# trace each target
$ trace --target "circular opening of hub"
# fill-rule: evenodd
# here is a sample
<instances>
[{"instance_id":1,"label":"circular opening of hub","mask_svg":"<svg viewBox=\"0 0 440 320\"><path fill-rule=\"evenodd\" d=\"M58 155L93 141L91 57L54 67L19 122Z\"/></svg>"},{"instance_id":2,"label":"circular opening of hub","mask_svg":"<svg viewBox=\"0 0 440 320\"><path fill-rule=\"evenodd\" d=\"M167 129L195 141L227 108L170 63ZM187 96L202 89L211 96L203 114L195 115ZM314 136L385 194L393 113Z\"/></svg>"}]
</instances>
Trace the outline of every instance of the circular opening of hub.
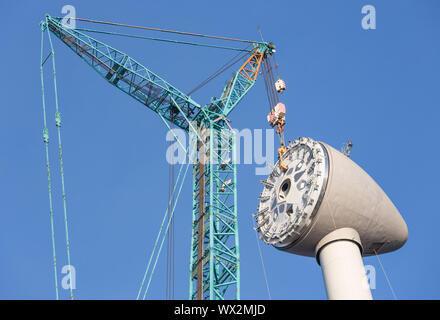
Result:
<instances>
[{"instance_id":1,"label":"circular opening of hub","mask_svg":"<svg viewBox=\"0 0 440 320\"><path fill-rule=\"evenodd\" d=\"M291 180L288 178L281 183L278 194L281 201L283 201L286 199L291 187Z\"/></svg>"}]
</instances>

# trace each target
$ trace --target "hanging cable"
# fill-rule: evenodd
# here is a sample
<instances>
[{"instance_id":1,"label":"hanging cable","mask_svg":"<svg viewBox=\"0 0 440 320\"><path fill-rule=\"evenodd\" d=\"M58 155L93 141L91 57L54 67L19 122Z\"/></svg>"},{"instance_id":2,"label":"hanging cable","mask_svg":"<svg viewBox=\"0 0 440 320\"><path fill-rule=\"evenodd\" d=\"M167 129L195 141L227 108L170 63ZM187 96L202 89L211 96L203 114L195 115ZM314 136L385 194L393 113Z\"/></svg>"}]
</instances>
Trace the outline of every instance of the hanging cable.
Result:
<instances>
[{"instance_id":1,"label":"hanging cable","mask_svg":"<svg viewBox=\"0 0 440 320\"><path fill-rule=\"evenodd\" d=\"M44 29L42 29L41 36L41 55L40 66L41 86L42 96L43 118L43 140L45 145L46 161L46 166L48 181L49 207L51 236L52 248L53 260L54 276L55 286L56 300L59 300L58 283L57 269L56 254L55 241L54 220L53 205L52 200L51 177L50 171L49 152L49 134L47 126L46 107L45 102L44 79L43 66L47 58L43 62L44 34Z\"/></svg>"},{"instance_id":2,"label":"hanging cable","mask_svg":"<svg viewBox=\"0 0 440 320\"><path fill-rule=\"evenodd\" d=\"M158 234L157 234L155 242L150 257L148 261L147 266L142 279L140 287L138 291L137 300L140 298L145 282L148 273L150 269L150 266L157 248L158 243L164 227L166 221L169 216L168 214L171 207L170 202L171 199L169 199L168 205L161 223ZM177 181L179 181L182 170L184 166L182 165L179 170ZM174 193L176 186L174 186L174 188L173 193Z\"/></svg>"},{"instance_id":3,"label":"hanging cable","mask_svg":"<svg viewBox=\"0 0 440 320\"><path fill-rule=\"evenodd\" d=\"M167 243L166 266L166 300L174 299L174 236L174 217L171 217L171 227L167 235ZM172 206L174 206L174 195L172 191L174 188L174 141L169 141L169 148L171 148L171 156L172 154L171 162L169 165L169 183L168 187L169 205L168 212L170 212ZM172 126L174 130L173 114L172 115Z\"/></svg>"},{"instance_id":4,"label":"hanging cable","mask_svg":"<svg viewBox=\"0 0 440 320\"><path fill-rule=\"evenodd\" d=\"M268 87L266 87L266 89L270 98L271 104L274 108L278 103L280 103L279 97L279 93L275 90L274 86L275 82L275 78L273 72L273 68L269 56L265 61L264 68L265 66L267 77ZM284 145L284 132L278 132L277 134L279 138L281 145Z\"/></svg>"},{"instance_id":5,"label":"hanging cable","mask_svg":"<svg viewBox=\"0 0 440 320\"><path fill-rule=\"evenodd\" d=\"M172 223L171 238L170 243L171 241L171 265L170 276L171 280L170 293L170 299L174 299L175 274L175 221L174 216L170 219L172 219ZM173 162L171 166L171 177L172 187L174 187L174 167L175 169L174 162ZM172 195L173 199L172 206L174 206L175 205L174 196L175 195Z\"/></svg>"},{"instance_id":6,"label":"hanging cable","mask_svg":"<svg viewBox=\"0 0 440 320\"><path fill-rule=\"evenodd\" d=\"M57 128L58 138L58 144L60 167L61 180L62 192L63 206L64 216L65 236L66 244L67 260L69 267L69 272L71 272L70 267L71 269L70 248L70 243L68 229L67 209L66 202L65 181L64 176L62 144L61 141L61 115L59 111L56 74L55 59L55 55L50 34L47 30L49 40L52 60L53 78L54 85L55 105L56 109L55 118L55 123ZM74 298L72 285L70 285L70 299L73 300Z\"/></svg>"},{"instance_id":7,"label":"hanging cable","mask_svg":"<svg viewBox=\"0 0 440 320\"><path fill-rule=\"evenodd\" d=\"M170 292L171 290L170 298L174 300L174 296L175 274L175 232L174 221L174 217L172 217L172 229L171 236L172 234L171 245L171 272L170 278L171 276L171 285ZM171 183L172 189L174 189L175 180L174 179L174 174L175 168L174 161L174 157L173 157L171 167ZM174 194L171 194L172 200L172 206L176 205L175 204ZM172 149L173 154L174 156L174 143ZM174 120L172 124L173 130L174 128ZM174 118L174 114L172 117Z\"/></svg>"},{"instance_id":8,"label":"hanging cable","mask_svg":"<svg viewBox=\"0 0 440 320\"><path fill-rule=\"evenodd\" d=\"M166 274L165 278L166 282L165 291L165 299L168 300L169 294L169 265L170 245L169 236L167 233L167 240L166 261ZM170 189L171 185L171 166L169 163L168 170L168 203L171 204L171 193ZM168 148L170 148L172 144L171 140L168 144ZM169 211L169 208L167 208L167 211Z\"/></svg>"},{"instance_id":9,"label":"hanging cable","mask_svg":"<svg viewBox=\"0 0 440 320\"><path fill-rule=\"evenodd\" d=\"M275 95L273 88L273 82L271 77L269 61L269 56L265 61L267 81L268 81L269 94L271 98L271 102L272 108L274 108L276 104L276 100Z\"/></svg>"},{"instance_id":10,"label":"hanging cable","mask_svg":"<svg viewBox=\"0 0 440 320\"><path fill-rule=\"evenodd\" d=\"M262 68L262 72L265 85L266 93L268 99L269 107L269 113L275 106L271 98L272 87L267 75L268 72L266 63L266 59L270 58L267 55L264 60L263 58ZM260 26L257 27L260 35L261 41L264 42L264 41L261 28L260 29Z\"/></svg>"},{"instance_id":11,"label":"hanging cable","mask_svg":"<svg viewBox=\"0 0 440 320\"><path fill-rule=\"evenodd\" d=\"M185 180L186 175L188 171L189 165L191 161L188 161L183 177L182 181L180 183L179 189L175 201L170 214L168 214L168 209L165 213L163 221L156 239L156 241L145 272L142 281L141 286L139 290L137 299L139 299L141 293L143 289L147 274L148 274L153 257L157 246L159 241L160 236L162 233L162 239L157 252L154 264L150 273L149 279L143 295L143 299L145 299L147 293L158 261L164 242L166 238L165 236L167 233L171 223L171 218L173 217L177 202ZM176 181L176 187L182 170L184 166L183 164L179 171L178 177ZM168 220L166 227L164 231L162 230L166 220Z\"/></svg>"},{"instance_id":12,"label":"hanging cable","mask_svg":"<svg viewBox=\"0 0 440 320\"><path fill-rule=\"evenodd\" d=\"M275 78L273 72L273 68L271 63L271 59L269 56L268 59L266 61L267 63L269 76L272 86L271 86L275 104L280 102L278 93L275 89L274 91Z\"/></svg>"},{"instance_id":13,"label":"hanging cable","mask_svg":"<svg viewBox=\"0 0 440 320\"><path fill-rule=\"evenodd\" d=\"M269 299L270 300L272 300L271 294L269 286L267 274L266 270L262 253L260 243L257 232L255 229L256 225L255 224L254 218L253 220L251 216L252 224L252 225L255 231L254 231L255 233L256 241L259 253L260 260L263 271L266 287L268 293Z\"/></svg>"},{"instance_id":14,"label":"hanging cable","mask_svg":"<svg viewBox=\"0 0 440 320\"><path fill-rule=\"evenodd\" d=\"M169 224L163 233L163 229L166 222L170 216L169 213L169 209L175 210L174 209L177 203L178 197L180 193L181 188L185 179L188 168L191 161L188 161L186 170L176 199L172 208L170 204L170 200L168 203L167 210L166 210L154 244L152 252L148 261L147 267L144 273L139 290L138 291L137 299L139 299L142 291L144 287L146 278L150 270L150 266L154 256L156 252L157 247L159 243L159 240L162 234L164 235L162 237L164 240L168 229ZM184 166L182 165L179 170L177 178L172 192L173 198L176 191L177 185L180 179L182 171ZM177 141L179 141L177 137L167 123L163 116L159 114L162 120L173 133ZM159 256L163 244L163 240L159 248L159 252L157 253L157 257ZM188 154L188 152L185 148L186 153Z\"/></svg>"},{"instance_id":15,"label":"hanging cable","mask_svg":"<svg viewBox=\"0 0 440 320\"><path fill-rule=\"evenodd\" d=\"M266 88L266 92L267 98L269 102L269 112L273 110L275 106L275 104L274 100L272 96L272 85L270 82L269 78L268 78L266 62L263 65L263 72L264 84Z\"/></svg>"},{"instance_id":16,"label":"hanging cable","mask_svg":"<svg viewBox=\"0 0 440 320\"><path fill-rule=\"evenodd\" d=\"M386 272L381 262L381 260L375 249L373 249L373 251L379 263L383 273L389 286L393 296L394 300L398 300L393 288Z\"/></svg>"},{"instance_id":17,"label":"hanging cable","mask_svg":"<svg viewBox=\"0 0 440 320\"><path fill-rule=\"evenodd\" d=\"M184 175L179 188L174 205L171 212L165 232L165 234L167 233L170 226L171 220L173 217L177 202L184 183L187 172L188 172L189 166L190 161L189 160L185 170ZM152 279L162 248L165 238L163 236L162 240L156 259L151 272L150 275L143 297L144 301L145 299Z\"/></svg>"},{"instance_id":18,"label":"hanging cable","mask_svg":"<svg viewBox=\"0 0 440 320\"><path fill-rule=\"evenodd\" d=\"M275 65L275 69L277 77L277 79L280 79L278 71L278 66L279 66L276 60L276 55L274 52L273 57L273 58Z\"/></svg>"},{"instance_id":19,"label":"hanging cable","mask_svg":"<svg viewBox=\"0 0 440 320\"><path fill-rule=\"evenodd\" d=\"M143 299L145 299L147 293L158 261L163 245L165 239L165 235L167 234L170 224L171 220L168 218L168 223L162 237L162 240L157 253L156 256L155 262L152 269L146 288L144 292ZM166 211L163 221L156 239L156 241L145 272L142 281L141 286L139 290L137 299L139 299L141 291L142 291L147 274L156 248L167 216L168 215ZM188 156L188 160L182 181L180 182L180 186L177 194L175 198L174 204L172 208L171 215L168 217L172 218L183 186L188 169L195 152L193 149L191 154L186 152ZM184 166L182 164L174 187L173 195L176 189L182 170ZM198 138L200 139L198 132L191 126ZM164 123L166 121L163 119Z\"/></svg>"},{"instance_id":20,"label":"hanging cable","mask_svg":"<svg viewBox=\"0 0 440 320\"><path fill-rule=\"evenodd\" d=\"M267 78L267 69L265 61L264 60L262 65L263 67L263 77L266 91L266 95L268 99L269 113L274 107L271 97L270 88L270 84Z\"/></svg>"}]
</instances>

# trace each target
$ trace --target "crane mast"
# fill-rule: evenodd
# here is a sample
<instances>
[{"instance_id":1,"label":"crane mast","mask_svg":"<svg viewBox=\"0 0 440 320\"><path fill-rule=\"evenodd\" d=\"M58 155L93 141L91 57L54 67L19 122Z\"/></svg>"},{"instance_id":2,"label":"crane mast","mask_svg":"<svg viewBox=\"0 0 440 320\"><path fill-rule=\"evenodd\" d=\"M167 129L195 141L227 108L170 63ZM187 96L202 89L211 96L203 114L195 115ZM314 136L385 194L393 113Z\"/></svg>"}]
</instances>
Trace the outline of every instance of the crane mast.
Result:
<instances>
[{"instance_id":1,"label":"crane mast","mask_svg":"<svg viewBox=\"0 0 440 320\"><path fill-rule=\"evenodd\" d=\"M227 120L228 116L255 83L262 63L266 57L274 52L274 46L270 43L255 41L247 59L236 72L224 88L220 98L213 98L203 107L187 95L126 54L77 30L67 28L61 23L61 19L47 15L42 24L42 30L50 31L108 82L158 114L164 119L187 131L194 138L198 156L194 161L193 172L193 189L192 228L189 279L189 298L217 300L230 299L240 299L240 258L237 211L237 157L235 149L235 134Z\"/></svg>"}]
</instances>

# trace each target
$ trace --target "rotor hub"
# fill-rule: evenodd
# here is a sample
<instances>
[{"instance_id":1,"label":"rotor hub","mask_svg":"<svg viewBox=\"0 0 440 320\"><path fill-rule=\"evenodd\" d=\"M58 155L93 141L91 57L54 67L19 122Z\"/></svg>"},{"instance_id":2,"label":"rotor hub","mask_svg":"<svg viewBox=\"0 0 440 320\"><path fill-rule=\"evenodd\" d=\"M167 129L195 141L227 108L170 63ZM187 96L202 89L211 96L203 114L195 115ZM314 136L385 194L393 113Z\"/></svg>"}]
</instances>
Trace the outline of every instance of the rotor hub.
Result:
<instances>
[{"instance_id":1,"label":"rotor hub","mask_svg":"<svg viewBox=\"0 0 440 320\"><path fill-rule=\"evenodd\" d=\"M267 179L262 181L264 188L259 198L258 212L255 216L258 225L256 229L260 234L260 238L267 244L271 244L280 249L288 247L305 234L312 222L318 210L325 192L328 176L328 153L322 144L309 138L300 138L294 142L288 145L283 155L283 162L289 168L285 172L281 170L278 163L273 169Z\"/></svg>"}]
</instances>

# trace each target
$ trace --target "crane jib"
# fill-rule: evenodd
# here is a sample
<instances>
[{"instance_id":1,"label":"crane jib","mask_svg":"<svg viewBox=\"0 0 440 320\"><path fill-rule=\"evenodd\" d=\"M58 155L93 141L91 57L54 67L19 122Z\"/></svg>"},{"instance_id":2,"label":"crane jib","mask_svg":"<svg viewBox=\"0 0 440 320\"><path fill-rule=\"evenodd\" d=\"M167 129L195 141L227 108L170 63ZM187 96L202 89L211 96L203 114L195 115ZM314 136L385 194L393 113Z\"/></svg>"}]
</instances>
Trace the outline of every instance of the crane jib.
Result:
<instances>
[{"instance_id":1,"label":"crane jib","mask_svg":"<svg viewBox=\"0 0 440 320\"><path fill-rule=\"evenodd\" d=\"M188 130L188 121L193 121L197 114L199 114L201 107L190 98L144 67L135 61L130 57L81 33L63 28L63 26L55 21L48 19L48 29L55 35L110 83L125 92L149 108L158 113L166 119L183 129ZM175 107L177 102L178 108Z\"/></svg>"},{"instance_id":2,"label":"crane jib","mask_svg":"<svg viewBox=\"0 0 440 320\"><path fill-rule=\"evenodd\" d=\"M74 29L65 28L58 19L48 16L46 21L49 30L86 62L110 83L126 93L177 126L186 130L189 128L188 122L212 121L220 115L228 116L255 83L260 66L267 53L272 54L272 48L270 43L254 43L254 48L251 52L250 56L223 90L222 98L213 100L202 108L202 107L188 96L159 77L127 55L89 36Z\"/></svg>"}]
</instances>

